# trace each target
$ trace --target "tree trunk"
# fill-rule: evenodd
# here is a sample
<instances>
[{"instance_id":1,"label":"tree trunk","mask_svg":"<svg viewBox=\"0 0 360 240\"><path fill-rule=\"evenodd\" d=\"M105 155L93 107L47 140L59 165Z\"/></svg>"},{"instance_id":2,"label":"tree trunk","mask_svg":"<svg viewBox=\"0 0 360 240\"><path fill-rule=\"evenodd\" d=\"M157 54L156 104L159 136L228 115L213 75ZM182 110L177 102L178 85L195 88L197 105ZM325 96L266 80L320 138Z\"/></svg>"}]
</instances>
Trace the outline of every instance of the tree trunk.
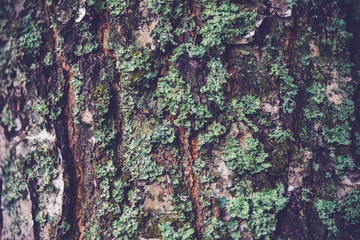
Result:
<instances>
[{"instance_id":1,"label":"tree trunk","mask_svg":"<svg viewBox=\"0 0 360 240\"><path fill-rule=\"evenodd\" d=\"M0 113L1 202L3 211L0 220L0 239L360 239L360 170L360 89L359 85L360 47L360 4L355 0L231 0L186 1L142 0L3 0L0 9L1 22L0 27Z\"/></svg>"}]
</instances>

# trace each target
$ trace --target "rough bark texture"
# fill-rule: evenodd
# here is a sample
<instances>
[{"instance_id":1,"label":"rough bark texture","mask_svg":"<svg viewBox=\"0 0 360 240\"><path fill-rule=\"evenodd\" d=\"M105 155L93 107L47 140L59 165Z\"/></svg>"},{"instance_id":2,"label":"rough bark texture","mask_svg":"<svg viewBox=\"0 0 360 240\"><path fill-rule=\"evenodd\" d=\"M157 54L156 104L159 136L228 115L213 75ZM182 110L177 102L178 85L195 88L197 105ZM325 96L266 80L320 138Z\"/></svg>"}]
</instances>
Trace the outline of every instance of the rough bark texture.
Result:
<instances>
[{"instance_id":1,"label":"rough bark texture","mask_svg":"<svg viewBox=\"0 0 360 240\"><path fill-rule=\"evenodd\" d=\"M360 170L360 68L360 4L355 0L260 0L252 1L188 0L184 1L142 0L3 0L0 5L0 114L1 204L0 227L1 239L360 239Z\"/></svg>"}]
</instances>

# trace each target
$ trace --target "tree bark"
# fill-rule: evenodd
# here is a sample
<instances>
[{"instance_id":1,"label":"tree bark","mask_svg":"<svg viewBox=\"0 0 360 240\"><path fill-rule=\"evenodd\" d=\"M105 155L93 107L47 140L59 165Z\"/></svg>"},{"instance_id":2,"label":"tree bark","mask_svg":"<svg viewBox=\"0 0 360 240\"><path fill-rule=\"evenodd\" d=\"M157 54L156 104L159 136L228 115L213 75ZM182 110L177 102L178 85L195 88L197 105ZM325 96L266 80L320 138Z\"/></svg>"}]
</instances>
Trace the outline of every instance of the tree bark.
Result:
<instances>
[{"instance_id":1,"label":"tree bark","mask_svg":"<svg viewBox=\"0 0 360 240\"><path fill-rule=\"evenodd\" d=\"M354 0L289 0L225 1L87 0L3 0L0 9L1 22L0 27L0 114L1 204L0 227L1 239L359 239L360 205L360 123L359 73L360 59L360 4Z\"/></svg>"}]
</instances>

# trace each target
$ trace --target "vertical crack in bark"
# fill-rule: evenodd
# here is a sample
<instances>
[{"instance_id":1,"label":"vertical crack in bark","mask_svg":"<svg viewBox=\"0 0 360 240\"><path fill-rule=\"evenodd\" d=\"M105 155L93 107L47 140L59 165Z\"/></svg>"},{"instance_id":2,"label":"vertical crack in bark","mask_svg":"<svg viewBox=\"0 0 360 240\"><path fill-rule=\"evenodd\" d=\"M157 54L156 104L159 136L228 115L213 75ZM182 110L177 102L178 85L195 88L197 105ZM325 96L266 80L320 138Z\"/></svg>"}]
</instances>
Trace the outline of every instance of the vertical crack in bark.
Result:
<instances>
[{"instance_id":1,"label":"vertical crack in bark","mask_svg":"<svg viewBox=\"0 0 360 240\"><path fill-rule=\"evenodd\" d=\"M300 146L301 142L299 135L300 127L299 128L300 118L300 114L301 114L304 103L303 99L304 95L304 93L302 89L300 89L295 97L295 107L293 111L293 115L289 120L291 119L292 131L294 134L295 140ZM295 61L296 54L295 50L296 48L295 47L297 39L297 34L295 26L297 21L296 20L296 16L294 16L294 27L289 28L288 36L288 40L289 40L287 53L288 57L287 63L289 71L290 76L294 76L295 84L297 83L296 78L294 75Z\"/></svg>"},{"instance_id":2,"label":"vertical crack in bark","mask_svg":"<svg viewBox=\"0 0 360 240\"><path fill-rule=\"evenodd\" d=\"M203 208L201 203L199 199L198 187L199 183L198 179L193 169L193 166L195 162L197 157L197 153L196 149L197 145L197 135L187 138L185 129L179 128L180 136L180 141L182 142L185 152L188 157L188 162L185 168L185 176L188 176L188 179L185 179L186 184L188 189L187 189L191 200L193 204L193 206L195 217L195 225L196 235L200 240L204 231L203 214Z\"/></svg>"},{"instance_id":3,"label":"vertical crack in bark","mask_svg":"<svg viewBox=\"0 0 360 240\"><path fill-rule=\"evenodd\" d=\"M225 87L224 95L226 103L231 103L232 101L234 92L236 92L235 85L237 79L236 78L237 68L236 64L233 64L229 61L231 60L231 56L230 55L233 49L232 49L230 45L226 45L225 50L223 63L224 61L224 67L225 65L229 74L228 80L226 84L226 89ZM239 80L238 83L240 83Z\"/></svg>"},{"instance_id":4,"label":"vertical crack in bark","mask_svg":"<svg viewBox=\"0 0 360 240\"><path fill-rule=\"evenodd\" d=\"M197 154L196 150L197 144L197 136L196 136L190 139L191 166L190 179L192 181L190 186L191 188L191 194L195 208L195 227L197 232L197 236L202 239L202 235L204 231L203 216L203 208L201 203L199 199L198 188L198 183L199 185L198 179L194 171L193 166L197 158Z\"/></svg>"},{"instance_id":5,"label":"vertical crack in bark","mask_svg":"<svg viewBox=\"0 0 360 240\"><path fill-rule=\"evenodd\" d=\"M70 82L73 75L71 70L71 66L55 51L56 61L63 71L64 76L66 80L64 88L64 100L65 104L64 113L64 128L66 132L66 141L69 147L69 152L67 153L68 161L71 165L69 168L73 167L72 171L75 173L75 176L70 176L70 190L71 194L73 193L77 196L73 200L75 207L70 200L69 209L69 216L71 216L75 219L67 219L71 222L73 222L73 235L80 239L82 238L82 230L83 232L81 213L82 189L83 176L81 163L79 160L77 145L78 140L77 137L76 128L72 114L72 107L73 91ZM54 42L54 48L55 50L58 43L58 33L54 28L53 32ZM73 195L68 197L73 198Z\"/></svg>"},{"instance_id":6,"label":"vertical crack in bark","mask_svg":"<svg viewBox=\"0 0 360 240\"><path fill-rule=\"evenodd\" d=\"M201 20L201 12L199 7L198 6L196 1L194 0L189 0L189 7L192 15L194 16L195 27L198 31L202 26L203 24ZM196 39L196 35L194 38L194 43Z\"/></svg>"},{"instance_id":7,"label":"vertical crack in bark","mask_svg":"<svg viewBox=\"0 0 360 240\"><path fill-rule=\"evenodd\" d=\"M233 93L232 89L234 89L234 86L236 81L236 77L235 76L237 71L236 69L236 65L230 65L230 63L228 68L229 78L229 85L228 83L229 88L228 91L225 92L225 99L227 103L231 103L233 98Z\"/></svg>"},{"instance_id":8,"label":"vertical crack in bark","mask_svg":"<svg viewBox=\"0 0 360 240\"><path fill-rule=\"evenodd\" d=\"M296 61L295 63L296 53L296 44L298 36L297 30L298 18L295 11L293 11L292 26L286 28L286 30L287 50L285 53L285 62L289 71L288 74L294 78L294 82L298 87L298 92L294 98L295 106L291 114L289 114L282 112L283 121L286 127L292 130L294 137L297 146L301 149L300 126L302 111L305 103L304 98L305 90L301 89L297 76ZM302 196L297 189L292 192L288 192L289 200L287 214L279 213L279 224L276 231L283 237L298 238L307 238L307 231L304 231L303 226L309 224L303 213L309 211L306 204L303 203ZM297 162L299 164L303 164L296 160L292 159L292 154L290 150L287 153L286 169L288 169L293 162ZM289 184L290 182L289 175L287 172L285 181ZM300 228L296 231L290 231L294 226L298 226ZM302 171L297 169L296 171ZM306 215L310 217L310 214Z\"/></svg>"},{"instance_id":9,"label":"vertical crack in bark","mask_svg":"<svg viewBox=\"0 0 360 240\"><path fill-rule=\"evenodd\" d=\"M36 188L37 182L34 180L33 180L28 183L28 188L30 197L31 205L31 213L33 220L33 229L32 227L33 232L33 236L35 240L39 240L40 239L41 227L39 221L36 221L36 216L39 210L41 210L41 208L39 206L39 195L37 187Z\"/></svg>"},{"instance_id":10,"label":"vertical crack in bark","mask_svg":"<svg viewBox=\"0 0 360 240\"><path fill-rule=\"evenodd\" d=\"M297 21L297 17L294 10L294 14L292 22L293 23L291 27L286 28L287 47L286 56L286 63L289 70L289 75L294 77L294 83L298 85L296 77L294 73L295 69L296 47L297 35L297 31L296 27ZM299 117L301 113L301 110L303 106L303 94L302 89L300 89L295 97L295 107L291 117L284 117L285 121L289 128L291 127L293 134L294 132L295 141L300 145L299 134Z\"/></svg>"},{"instance_id":11,"label":"vertical crack in bark","mask_svg":"<svg viewBox=\"0 0 360 240\"><path fill-rule=\"evenodd\" d=\"M108 11L108 7L106 3L106 9L104 13L102 22L101 26L100 30L101 29L103 34L102 39L102 44L101 44L104 54L109 56L115 60L117 63L118 61L118 59L116 55L107 48L108 42L108 40L107 40L110 29L109 18Z\"/></svg>"},{"instance_id":12,"label":"vertical crack in bark","mask_svg":"<svg viewBox=\"0 0 360 240\"><path fill-rule=\"evenodd\" d=\"M356 144L357 142L355 134L360 132L360 81L359 75L360 71L360 40L359 42L360 34L359 26L360 20L354 14L354 5L350 3L344 6L347 14L346 21L347 31L353 34L353 38L349 41L347 46L349 53L350 61L355 64L353 65L351 75L356 85L355 88L352 99L354 103L354 113L355 121L350 122L351 129L351 137L352 141L351 148L351 152L356 164L359 165L360 163L360 158L356 152L358 147Z\"/></svg>"},{"instance_id":13,"label":"vertical crack in bark","mask_svg":"<svg viewBox=\"0 0 360 240\"><path fill-rule=\"evenodd\" d=\"M109 12L107 2L106 5L106 9L102 17L102 22L100 26L100 30L102 34L102 42L101 44L102 48L101 48L103 53L111 58L115 61L115 66L118 61L119 61L115 53L114 53L107 48L108 42L108 36L110 29ZM115 106L116 108L116 112L117 112L116 116L118 120L116 124L117 131L119 132L119 137L117 147L118 158L122 160L122 157L120 153L121 151L120 150L123 138L123 132L122 130L124 126L124 123L120 109L120 105L116 104ZM119 82L115 82L113 86L114 92L114 96L116 100L117 103L120 103L121 83L122 83L121 74L117 69L118 81Z\"/></svg>"}]
</instances>

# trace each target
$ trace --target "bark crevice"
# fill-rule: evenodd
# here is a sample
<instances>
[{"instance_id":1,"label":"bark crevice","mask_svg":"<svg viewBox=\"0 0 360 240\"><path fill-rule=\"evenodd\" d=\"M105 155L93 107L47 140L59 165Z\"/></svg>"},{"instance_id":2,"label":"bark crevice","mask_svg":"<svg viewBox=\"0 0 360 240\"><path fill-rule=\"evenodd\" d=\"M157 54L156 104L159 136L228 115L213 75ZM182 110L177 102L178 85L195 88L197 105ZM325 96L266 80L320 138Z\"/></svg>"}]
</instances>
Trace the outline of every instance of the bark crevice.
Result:
<instances>
[{"instance_id":1,"label":"bark crevice","mask_svg":"<svg viewBox=\"0 0 360 240\"><path fill-rule=\"evenodd\" d=\"M204 231L203 208L199 198L199 182L197 177L194 171L193 167L197 157L197 153L196 149L197 145L197 134L192 134L189 138L186 133L186 130L182 128L178 128L179 130L179 137L182 144L184 148L185 154L186 159L189 161L185 163L185 182L190 199L193 204L193 209L195 220L194 218L195 230L196 235L200 240Z\"/></svg>"}]
</instances>

